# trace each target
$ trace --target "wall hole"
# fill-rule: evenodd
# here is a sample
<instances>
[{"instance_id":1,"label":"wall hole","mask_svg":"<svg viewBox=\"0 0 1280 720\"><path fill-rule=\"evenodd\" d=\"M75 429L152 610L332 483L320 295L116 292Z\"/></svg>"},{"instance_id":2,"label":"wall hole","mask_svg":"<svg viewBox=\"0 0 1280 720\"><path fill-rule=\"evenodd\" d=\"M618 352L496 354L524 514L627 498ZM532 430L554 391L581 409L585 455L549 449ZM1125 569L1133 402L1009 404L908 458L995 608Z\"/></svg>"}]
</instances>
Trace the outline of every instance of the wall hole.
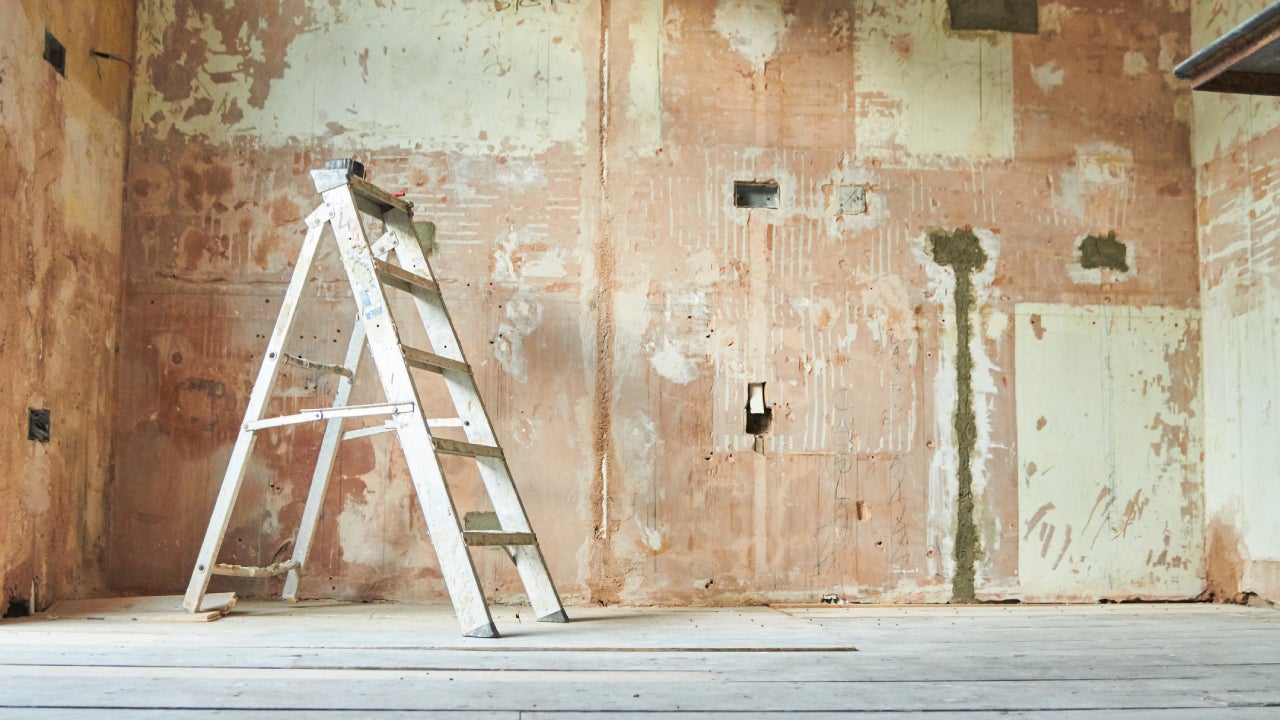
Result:
<instances>
[{"instance_id":1,"label":"wall hole","mask_svg":"<svg viewBox=\"0 0 1280 720\"><path fill-rule=\"evenodd\" d=\"M774 209L778 208L778 185L773 182L760 182L734 181L734 206L741 208L763 208Z\"/></svg>"},{"instance_id":2,"label":"wall hole","mask_svg":"<svg viewBox=\"0 0 1280 720\"><path fill-rule=\"evenodd\" d=\"M29 408L28 413L28 421L27 425L28 433L28 440L46 443L50 441L51 419L50 410L46 408L41 409Z\"/></svg>"},{"instance_id":3,"label":"wall hole","mask_svg":"<svg viewBox=\"0 0 1280 720\"><path fill-rule=\"evenodd\" d=\"M66 54L65 47L53 34L46 30L45 36L44 51L43 58L52 65L59 75L65 77L65 68Z\"/></svg>"},{"instance_id":4,"label":"wall hole","mask_svg":"<svg viewBox=\"0 0 1280 720\"><path fill-rule=\"evenodd\" d=\"M15 598L10 600L7 608L3 615L4 619L13 618L26 617L32 614L30 604L26 599Z\"/></svg>"}]
</instances>

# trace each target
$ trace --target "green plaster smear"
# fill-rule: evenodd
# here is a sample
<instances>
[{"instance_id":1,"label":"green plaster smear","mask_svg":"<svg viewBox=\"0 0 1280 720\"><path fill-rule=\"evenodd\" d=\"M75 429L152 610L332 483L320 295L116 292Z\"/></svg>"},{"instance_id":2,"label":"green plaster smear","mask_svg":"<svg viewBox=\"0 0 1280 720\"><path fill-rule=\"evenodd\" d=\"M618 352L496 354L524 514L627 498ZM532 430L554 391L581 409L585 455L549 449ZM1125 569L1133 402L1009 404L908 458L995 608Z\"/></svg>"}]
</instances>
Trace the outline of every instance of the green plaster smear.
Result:
<instances>
[{"instance_id":1,"label":"green plaster smear","mask_svg":"<svg viewBox=\"0 0 1280 720\"><path fill-rule=\"evenodd\" d=\"M1126 272L1130 269L1127 263L1127 247L1117 240L1115 232L1111 231L1107 236L1091 235L1084 238L1079 247L1081 255L1081 264L1084 269L1105 268Z\"/></svg>"},{"instance_id":2,"label":"green plaster smear","mask_svg":"<svg viewBox=\"0 0 1280 720\"><path fill-rule=\"evenodd\" d=\"M958 449L958 468L957 523L954 552L956 570L953 580L953 602L972 602L975 598L975 565L979 550L978 534L976 529L971 460L976 446L977 434L972 382L973 360L970 348L972 333L971 311L976 300L973 274L983 268L987 261L987 256L975 234L970 229L952 231L932 231L928 237L932 257L939 265L952 267L955 273L955 305L957 334L956 369L957 401L953 421Z\"/></svg>"}]
</instances>

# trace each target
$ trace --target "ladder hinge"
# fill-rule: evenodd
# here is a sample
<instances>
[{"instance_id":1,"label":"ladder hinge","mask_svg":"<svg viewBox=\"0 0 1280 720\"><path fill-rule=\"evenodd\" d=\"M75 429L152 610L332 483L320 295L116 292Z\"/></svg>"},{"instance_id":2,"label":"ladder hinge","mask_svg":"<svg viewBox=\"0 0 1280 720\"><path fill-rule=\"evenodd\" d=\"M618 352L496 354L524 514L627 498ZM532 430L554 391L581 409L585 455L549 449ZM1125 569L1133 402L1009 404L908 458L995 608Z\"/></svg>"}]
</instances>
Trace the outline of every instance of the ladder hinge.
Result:
<instances>
[{"instance_id":1,"label":"ladder hinge","mask_svg":"<svg viewBox=\"0 0 1280 720\"><path fill-rule=\"evenodd\" d=\"M306 224L313 229L327 222L333 218L335 214L333 209L327 202L318 206L306 219Z\"/></svg>"}]
</instances>

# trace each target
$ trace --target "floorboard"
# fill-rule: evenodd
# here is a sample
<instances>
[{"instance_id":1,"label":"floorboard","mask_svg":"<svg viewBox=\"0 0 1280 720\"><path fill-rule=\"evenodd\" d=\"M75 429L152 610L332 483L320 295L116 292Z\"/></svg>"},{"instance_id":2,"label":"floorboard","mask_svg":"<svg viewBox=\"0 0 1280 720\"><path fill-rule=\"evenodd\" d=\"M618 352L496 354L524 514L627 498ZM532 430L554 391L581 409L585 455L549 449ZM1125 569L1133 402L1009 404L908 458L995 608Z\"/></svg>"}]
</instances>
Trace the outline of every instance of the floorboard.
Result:
<instances>
[{"instance_id":1,"label":"floorboard","mask_svg":"<svg viewBox=\"0 0 1280 720\"><path fill-rule=\"evenodd\" d=\"M223 619L201 624L158 618L145 622L104 610L73 618L38 617L0 622L0 716L39 720L152 718L371 718L382 720L479 717L520 719L629 717L746 718L963 718L967 720L1133 720L1178 718L1252 720L1280 718L1280 613L1272 609L1180 604L1154 605L910 607L847 606L711 609L578 608L568 625L529 623L527 610L500 607L494 615L504 637L493 640L462 639L447 608L381 604L312 604L242 603Z\"/></svg>"}]
</instances>

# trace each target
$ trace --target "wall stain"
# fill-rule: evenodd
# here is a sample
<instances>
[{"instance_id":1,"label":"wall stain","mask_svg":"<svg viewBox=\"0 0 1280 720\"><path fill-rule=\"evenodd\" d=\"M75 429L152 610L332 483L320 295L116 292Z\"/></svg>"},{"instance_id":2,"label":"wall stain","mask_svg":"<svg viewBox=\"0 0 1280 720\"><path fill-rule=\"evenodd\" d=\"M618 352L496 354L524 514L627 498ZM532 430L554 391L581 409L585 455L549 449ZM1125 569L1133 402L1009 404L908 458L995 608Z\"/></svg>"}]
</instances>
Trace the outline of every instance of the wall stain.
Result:
<instances>
[{"instance_id":1,"label":"wall stain","mask_svg":"<svg viewBox=\"0 0 1280 720\"><path fill-rule=\"evenodd\" d=\"M958 450L957 489L957 524L954 549L956 568L953 580L953 602L972 602L975 597L975 564L980 547L974 517L973 480L971 462L977 439L976 417L973 405L973 360L969 346L972 333L971 311L976 300L973 275L984 267L988 257L975 234L968 228L951 232L935 231L929 233L930 250L933 258L939 265L952 267L955 273L955 299L957 338L956 367L957 401L953 420Z\"/></svg>"},{"instance_id":2,"label":"wall stain","mask_svg":"<svg viewBox=\"0 0 1280 720\"><path fill-rule=\"evenodd\" d=\"M1129 272L1127 261L1127 247L1116 239L1116 234L1113 230L1105 236L1097 235L1088 235L1081 242L1079 249L1081 256L1081 266L1085 269L1103 268L1116 270L1122 272Z\"/></svg>"}]
</instances>

